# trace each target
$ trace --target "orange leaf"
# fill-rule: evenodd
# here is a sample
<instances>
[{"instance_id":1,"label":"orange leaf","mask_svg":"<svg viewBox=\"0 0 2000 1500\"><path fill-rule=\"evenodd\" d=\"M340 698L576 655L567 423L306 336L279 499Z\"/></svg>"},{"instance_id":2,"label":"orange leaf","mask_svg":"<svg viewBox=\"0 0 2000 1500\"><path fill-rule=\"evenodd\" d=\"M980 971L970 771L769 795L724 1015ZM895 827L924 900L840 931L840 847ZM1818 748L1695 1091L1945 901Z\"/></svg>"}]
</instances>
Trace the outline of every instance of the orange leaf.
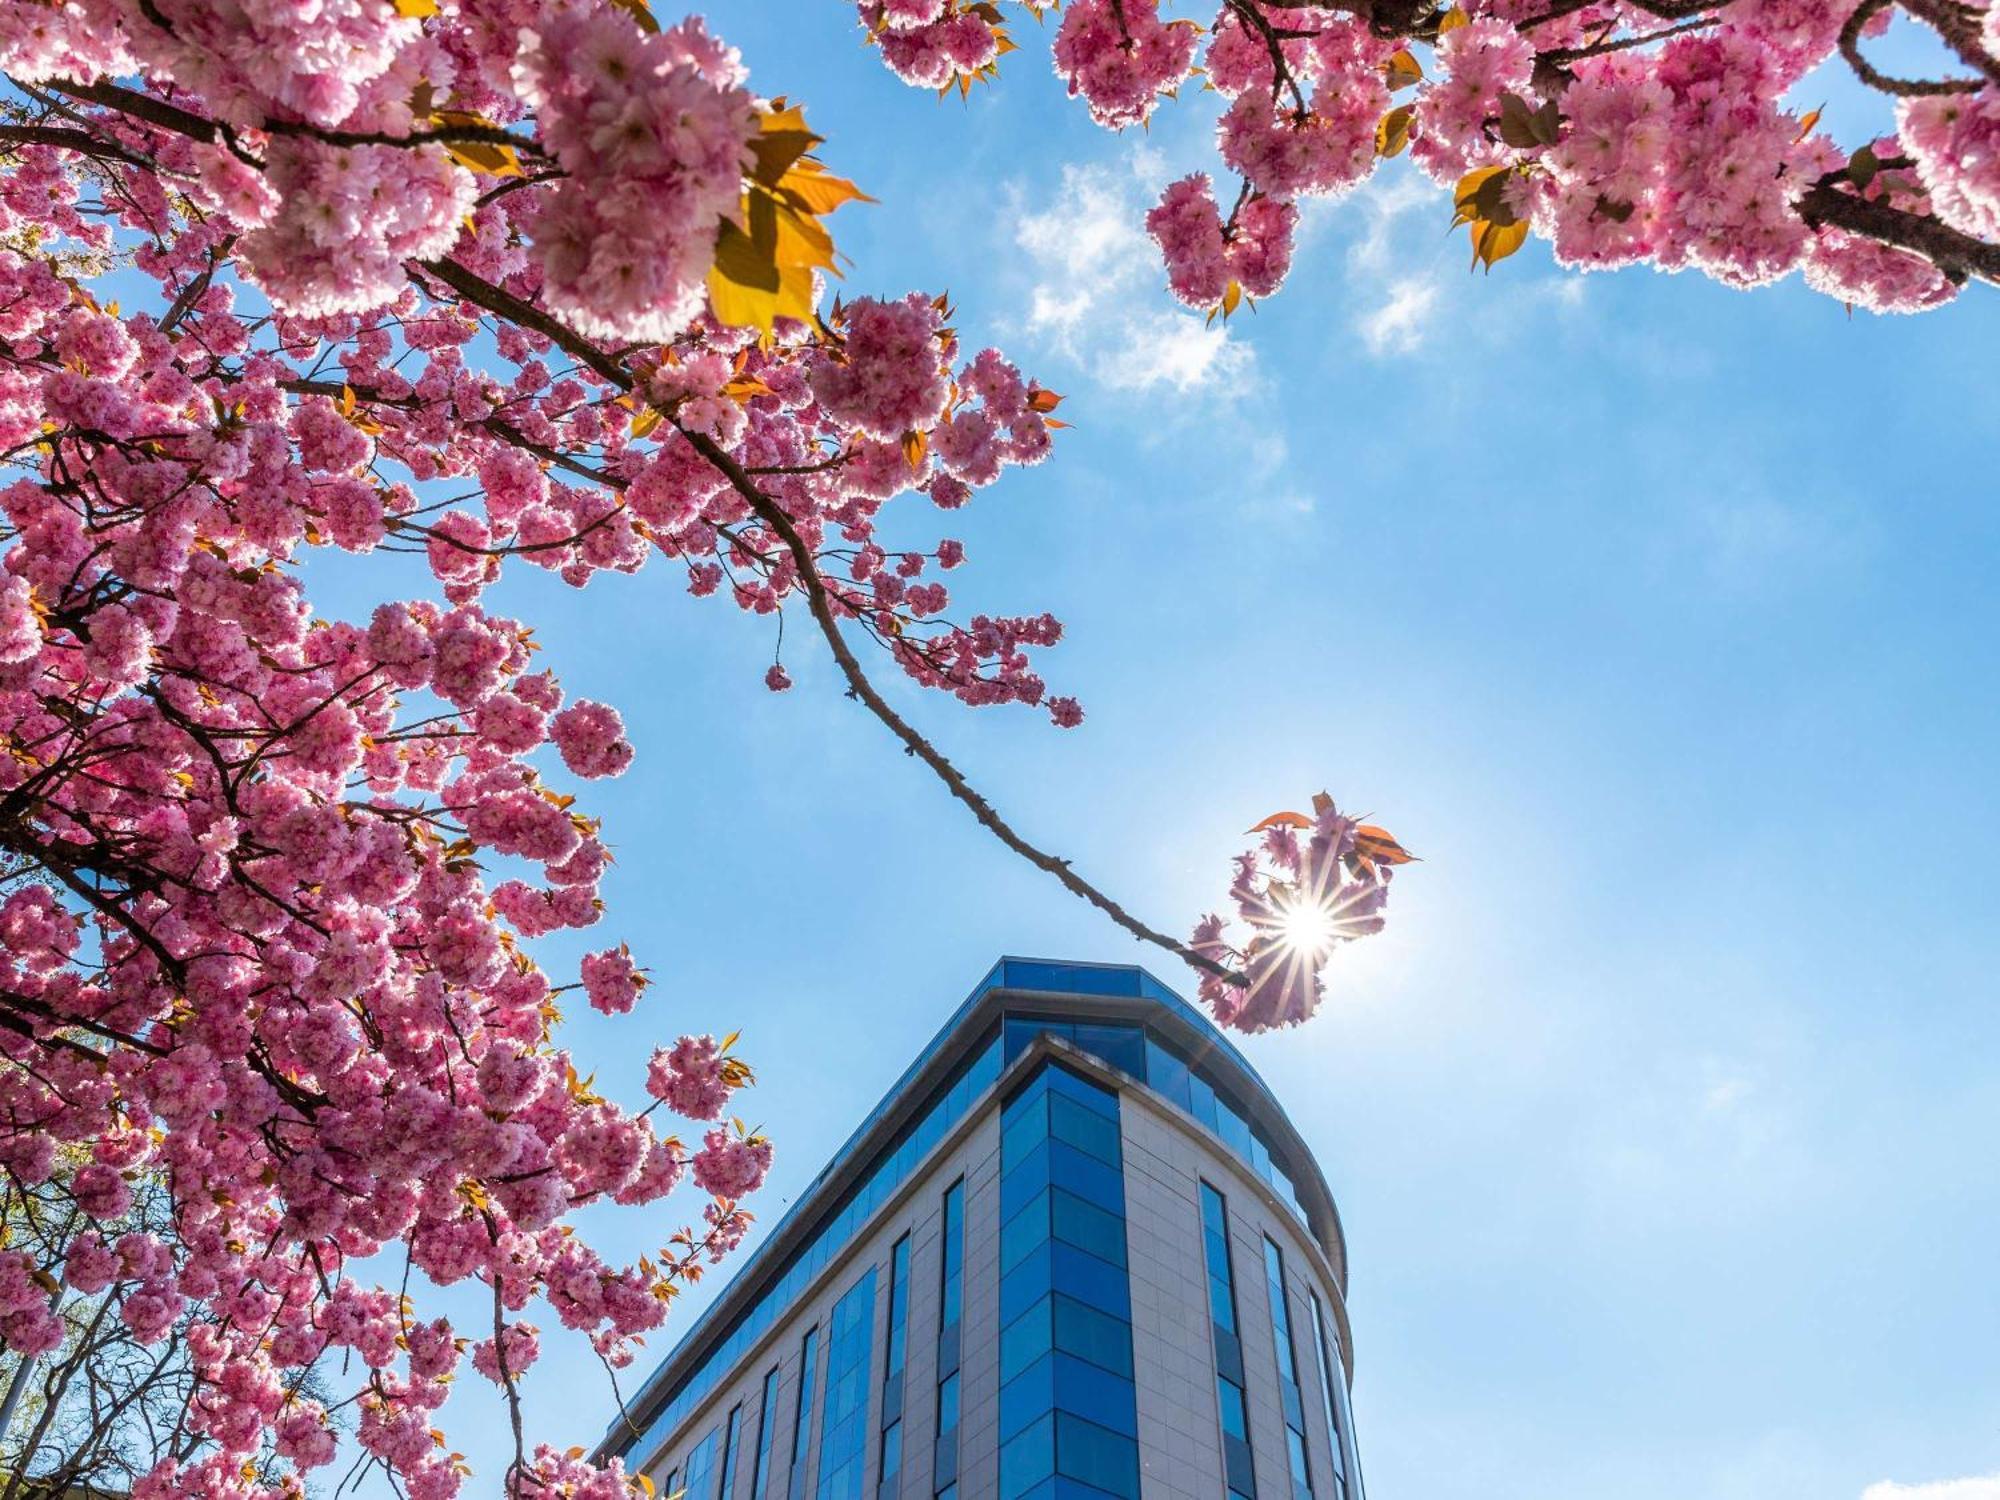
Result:
<instances>
[{"instance_id":1,"label":"orange leaf","mask_svg":"<svg viewBox=\"0 0 2000 1500\"><path fill-rule=\"evenodd\" d=\"M1037 387L1031 387L1026 401L1031 410L1041 414L1046 414L1055 410L1064 398L1060 394Z\"/></svg>"},{"instance_id":2,"label":"orange leaf","mask_svg":"<svg viewBox=\"0 0 2000 1500\"><path fill-rule=\"evenodd\" d=\"M1361 825L1356 830L1356 853L1374 863L1398 865L1415 861L1417 857L1409 853L1387 830L1375 825Z\"/></svg>"},{"instance_id":3,"label":"orange leaf","mask_svg":"<svg viewBox=\"0 0 2000 1500\"><path fill-rule=\"evenodd\" d=\"M1314 821L1303 814L1293 811L1281 811L1264 818L1246 832L1253 834L1263 832L1280 825L1295 828L1310 828Z\"/></svg>"}]
</instances>

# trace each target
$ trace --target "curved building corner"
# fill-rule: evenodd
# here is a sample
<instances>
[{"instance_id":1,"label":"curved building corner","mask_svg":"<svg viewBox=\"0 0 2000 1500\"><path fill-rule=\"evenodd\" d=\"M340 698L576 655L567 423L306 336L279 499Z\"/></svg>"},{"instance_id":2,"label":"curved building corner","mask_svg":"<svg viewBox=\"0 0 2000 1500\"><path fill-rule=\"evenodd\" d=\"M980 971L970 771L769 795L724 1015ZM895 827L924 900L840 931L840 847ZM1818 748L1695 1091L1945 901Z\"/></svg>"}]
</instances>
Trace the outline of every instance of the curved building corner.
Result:
<instances>
[{"instance_id":1,"label":"curved building corner","mask_svg":"<svg viewBox=\"0 0 2000 1500\"><path fill-rule=\"evenodd\" d=\"M1352 1377L1345 1241L1325 1179L1273 1095L1239 1052L1201 1014L1140 968L1005 958L998 962L654 1371L599 1447L652 1479L658 1494L693 1500L1364 1500L1347 1391Z\"/></svg>"}]
</instances>

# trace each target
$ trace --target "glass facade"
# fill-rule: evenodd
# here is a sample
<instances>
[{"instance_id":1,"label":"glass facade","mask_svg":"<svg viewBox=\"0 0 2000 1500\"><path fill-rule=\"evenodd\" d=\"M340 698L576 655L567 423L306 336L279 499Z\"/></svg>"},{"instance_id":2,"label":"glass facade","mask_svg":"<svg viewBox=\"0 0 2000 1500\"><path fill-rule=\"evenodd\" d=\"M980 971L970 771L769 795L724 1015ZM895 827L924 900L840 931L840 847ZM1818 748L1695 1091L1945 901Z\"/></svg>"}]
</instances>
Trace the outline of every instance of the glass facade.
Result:
<instances>
[{"instance_id":1,"label":"glass facade","mask_svg":"<svg viewBox=\"0 0 2000 1500\"><path fill-rule=\"evenodd\" d=\"M683 1336L684 1361L640 1393L645 1428L636 1440L606 1439L636 1469L681 1457L673 1486L689 1500L737 1500L736 1467L749 1466L747 1500L862 1500L868 1459L874 1457L878 1500L915 1500L959 1500L962 1363L998 1360L998 1409L975 1412L981 1469L995 1462L986 1424L998 1421L1000 1500L1137 1500L1139 1471L1118 1089L1098 1087L1060 1058L1043 1061L1000 1105L1002 1141L996 1240L1000 1335L993 1350L961 1351L967 1193L962 1179L943 1192L933 1450L905 1455L909 1338L931 1336L928 1282L911 1298L912 1234L840 1273L855 1278L830 1314L805 1311L865 1229L894 1236L924 1215L898 1205L899 1226L880 1223L893 1199L1041 1034L1055 1035L1150 1090L1208 1133L1310 1227L1294 1177L1307 1184L1335 1263L1345 1258L1315 1170L1283 1125L1275 1101L1235 1048L1192 1007L1138 968L1002 959L736 1274L739 1284ZM1199 1189L1228 1500L1258 1500L1245 1401L1283 1405L1292 1491L1284 1500L1362 1500L1338 1352L1317 1293L1302 1280L1300 1304L1287 1306L1284 1258L1275 1239L1264 1243L1279 1387L1244 1378L1226 1202L1205 1181ZM736 1388L762 1341L793 1338L807 1317L787 1448L779 1449L780 1365L764 1373L754 1438L747 1425L753 1393ZM1318 1358L1331 1458L1310 1454L1299 1361ZM880 1405L873 1401L874 1290L886 1276ZM1265 1500L1280 1500L1276 1447L1264 1455ZM984 1280L970 1289L983 1310L997 1290ZM1311 1349L1295 1325L1311 1301Z\"/></svg>"},{"instance_id":2,"label":"glass facade","mask_svg":"<svg viewBox=\"0 0 2000 1500\"><path fill-rule=\"evenodd\" d=\"M759 1414L759 1430L753 1466L749 1500L764 1500L777 1417L777 1399L780 1371L775 1364L764 1376Z\"/></svg>"},{"instance_id":3,"label":"glass facade","mask_svg":"<svg viewBox=\"0 0 2000 1500\"><path fill-rule=\"evenodd\" d=\"M687 1500L715 1500L710 1486L713 1480L718 1432L712 1428L690 1454L685 1466L683 1483Z\"/></svg>"},{"instance_id":4,"label":"glass facade","mask_svg":"<svg viewBox=\"0 0 2000 1500\"><path fill-rule=\"evenodd\" d=\"M1312 1500L1311 1472L1305 1433L1305 1415L1291 1325L1282 1253L1279 1246L1267 1236L1264 1241L1265 1271L1291 1482L1292 1500Z\"/></svg>"},{"instance_id":5,"label":"glass facade","mask_svg":"<svg viewBox=\"0 0 2000 1500\"><path fill-rule=\"evenodd\" d=\"M1213 1132L1260 1177L1303 1222L1307 1217L1291 1176L1278 1164L1267 1141L1249 1125L1246 1112L1175 1048L1150 1029L1136 1022L1084 1022L1009 1013L1003 1021L1004 1062L1012 1062L1041 1034L1057 1035L1146 1084Z\"/></svg>"},{"instance_id":6,"label":"glass facade","mask_svg":"<svg viewBox=\"0 0 2000 1500\"><path fill-rule=\"evenodd\" d=\"M1046 1064L1003 1106L999 1233L1001 1352L998 1429L999 1500L1139 1500L1139 1473L1118 1097L1053 1063Z\"/></svg>"},{"instance_id":7,"label":"glass facade","mask_svg":"<svg viewBox=\"0 0 2000 1500\"><path fill-rule=\"evenodd\" d=\"M649 1453L666 1440L714 1386L778 1320L853 1237L856 1231L892 1194L970 1107L998 1078L1002 1064L999 1037L975 1051L932 1096L927 1107L881 1153L871 1170L829 1207L828 1216L815 1233L784 1261L780 1274L736 1318L729 1331L685 1377L649 1422L642 1438L620 1451ZM760 1271L757 1252L737 1274L748 1277Z\"/></svg>"},{"instance_id":8,"label":"glass facade","mask_svg":"<svg viewBox=\"0 0 2000 1500\"><path fill-rule=\"evenodd\" d=\"M1254 1468L1248 1425L1245 1376L1237 1315L1226 1203L1221 1193L1204 1180L1200 1189L1204 1250L1214 1350L1219 1417L1223 1443L1225 1484L1230 1500L1256 1500Z\"/></svg>"},{"instance_id":9,"label":"glass facade","mask_svg":"<svg viewBox=\"0 0 2000 1500\"><path fill-rule=\"evenodd\" d=\"M872 1266L836 1303L829 1321L827 1366L821 1424L817 1500L861 1500L868 1431L869 1381L873 1329L876 1273Z\"/></svg>"},{"instance_id":10,"label":"glass facade","mask_svg":"<svg viewBox=\"0 0 2000 1500\"><path fill-rule=\"evenodd\" d=\"M937 1418L934 1451L933 1484L936 1500L956 1500L961 1323L963 1294L964 1184L961 1178L945 1192L941 1210L941 1257L939 1330L937 1346Z\"/></svg>"},{"instance_id":11,"label":"glass facade","mask_svg":"<svg viewBox=\"0 0 2000 1500\"><path fill-rule=\"evenodd\" d=\"M1334 1471L1333 1500L1348 1500L1350 1489L1348 1478L1349 1465L1344 1374L1331 1331L1327 1326L1322 1305L1316 1292L1308 1292L1312 1313L1313 1333L1328 1439Z\"/></svg>"},{"instance_id":12,"label":"glass facade","mask_svg":"<svg viewBox=\"0 0 2000 1500\"><path fill-rule=\"evenodd\" d=\"M818 1330L816 1326L807 1330L802 1340L801 1369L797 1390L788 1490L789 1500L802 1500L805 1493L806 1465L810 1450L810 1436L813 1411L813 1390L818 1348Z\"/></svg>"},{"instance_id":13,"label":"glass facade","mask_svg":"<svg viewBox=\"0 0 2000 1500\"><path fill-rule=\"evenodd\" d=\"M890 1257L889 1304L878 1467L878 1496L894 1497L900 1477L902 1442L903 1376L906 1363L910 1251L910 1237L906 1234L897 1240Z\"/></svg>"},{"instance_id":14,"label":"glass facade","mask_svg":"<svg viewBox=\"0 0 2000 1500\"><path fill-rule=\"evenodd\" d=\"M724 1428L722 1458L716 1494L718 1500L733 1500L737 1464L741 1414L741 1406L731 1407Z\"/></svg>"}]
</instances>

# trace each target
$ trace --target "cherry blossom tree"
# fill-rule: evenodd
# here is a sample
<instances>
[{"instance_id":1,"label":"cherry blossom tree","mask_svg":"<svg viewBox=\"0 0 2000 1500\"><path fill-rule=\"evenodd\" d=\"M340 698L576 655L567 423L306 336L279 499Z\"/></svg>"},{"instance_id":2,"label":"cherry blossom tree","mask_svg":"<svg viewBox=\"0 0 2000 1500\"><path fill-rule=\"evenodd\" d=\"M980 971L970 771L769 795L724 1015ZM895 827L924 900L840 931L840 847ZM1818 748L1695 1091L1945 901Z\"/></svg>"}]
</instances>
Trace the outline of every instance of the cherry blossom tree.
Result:
<instances>
[{"instance_id":1,"label":"cherry blossom tree","mask_svg":"<svg viewBox=\"0 0 2000 1500\"><path fill-rule=\"evenodd\" d=\"M481 1492L621 1497L628 1476L532 1441L521 1385L549 1320L585 1337L613 1370L664 1320L679 1287L740 1242L773 1146L726 1117L752 1073L727 1040L688 1035L653 1052L637 1114L598 1093L560 1044L564 1007L633 1012L648 980L616 935L565 979L536 959L536 939L600 924L607 835L572 787L626 771L636 757L615 707L567 697L525 623L487 607L505 569L544 568L574 587L651 564L770 623L802 612L857 699L995 835L1134 935L1185 957L1224 1018L1250 1028L1301 1019L1329 944L1372 929L1397 850L1331 810L1275 826L1231 893L1250 934L1233 946L1212 919L1186 944L1148 926L1019 832L883 697L869 663L973 705L1034 705L1065 727L1082 715L1034 666L1062 631L1048 613L954 618L943 576L965 560L957 540L893 543L878 523L892 499L949 512L1051 448L1058 400L993 350L963 351L942 298L829 296L830 216L861 193L823 166L801 108L753 93L739 58L695 18L664 27L639 0L55 0L0 9L0 715L0 1187L12 1232L0 1249L0 1330L12 1393L0 1418L0 1500L109 1477L142 1499L288 1497L344 1453L414 1500L459 1494L467 1469L433 1428L461 1366L505 1393L514 1458ZM420 558L435 591L344 621L315 614L299 564L325 551ZM671 1198L688 1224L631 1266L607 1263L568 1222L589 1203L659 1207ZM463 1328L426 1306L425 1288L477 1286L491 1316ZM1273 904L1334 925L1273 921Z\"/></svg>"},{"instance_id":2,"label":"cherry blossom tree","mask_svg":"<svg viewBox=\"0 0 2000 1500\"><path fill-rule=\"evenodd\" d=\"M1176 298L1223 314L1280 288L1290 264L1301 202L1345 193L1404 151L1451 196L1455 223L1468 226L1474 265L1493 266L1535 234L1549 241L1558 264L1589 270L1635 265L1697 270L1733 286L1760 287L1798 270L1813 288L1870 311L1918 312L1945 303L1971 278L2000 283L2000 9L1970 0L1365 0L1321 5L1232 0L1184 18L1164 17L1159 0L1068 0L1051 30L1054 68L1098 123L1116 131L1145 124L1170 97L1216 98L1215 152L1234 189L1226 213L1207 172L1173 182L1146 219ZM859 0L860 19L887 66L908 83L950 92L992 79L1014 44L1007 15L989 0ZM1841 143L1806 106L1836 67L1894 103L1894 132ZM1933 42L1935 76L1899 77L1871 60L1870 47L1898 18ZM1028 0L1018 10L1042 19L1059 7Z\"/></svg>"}]
</instances>

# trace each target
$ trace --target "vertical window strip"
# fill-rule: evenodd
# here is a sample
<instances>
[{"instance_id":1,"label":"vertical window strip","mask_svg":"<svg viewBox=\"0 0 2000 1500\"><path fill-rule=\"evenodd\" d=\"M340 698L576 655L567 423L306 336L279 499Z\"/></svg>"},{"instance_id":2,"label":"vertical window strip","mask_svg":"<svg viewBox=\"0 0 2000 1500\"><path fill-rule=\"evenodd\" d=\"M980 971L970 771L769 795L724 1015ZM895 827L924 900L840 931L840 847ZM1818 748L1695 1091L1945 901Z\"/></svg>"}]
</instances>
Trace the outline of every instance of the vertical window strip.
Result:
<instances>
[{"instance_id":1,"label":"vertical window strip","mask_svg":"<svg viewBox=\"0 0 2000 1500\"><path fill-rule=\"evenodd\" d=\"M906 1359L910 1248L908 1233L897 1240L890 1258L889 1304L883 1388L882 1421L878 1465L878 1496L891 1500L899 1487L902 1440L903 1378Z\"/></svg>"},{"instance_id":2,"label":"vertical window strip","mask_svg":"<svg viewBox=\"0 0 2000 1500\"><path fill-rule=\"evenodd\" d=\"M1221 1193L1205 1181L1200 1184L1204 1247L1216 1361L1216 1386L1223 1446L1225 1486L1230 1500L1256 1500L1254 1464L1248 1426L1247 1401L1235 1302L1232 1256L1229 1239L1226 1202Z\"/></svg>"},{"instance_id":3,"label":"vertical window strip","mask_svg":"<svg viewBox=\"0 0 2000 1500\"><path fill-rule=\"evenodd\" d=\"M770 1459L777 1420L777 1399L780 1370L775 1364L764 1376L759 1418L759 1433L755 1452L749 1500L764 1500L766 1483L770 1472Z\"/></svg>"},{"instance_id":4,"label":"vertical window strip","mask_svg":"<svg viewBox=\"0 0 2000 1500\"><path fill-rule=\"evenodd\" d=\"M789 1500L804 1500L807 1459L810 1452L810 1435L813 1407L812 1395L818 1346L818 1330L816 1326L807 1330L802 1340L801 1371L796 1391L795 1417L788 1489Z\"/></svg>"},{"instance_id":5,"label":"vertical window strip","mask_svg":"<svg viewBox=\"0 0 2000 1500\"><path fill-rule=\"evenodd\" d=\"M999 1500L1065 1500L1073 1495L1140 1500L1136 1399L1131 1370L1130 1294L1118 1094L1049 1062L1003 1104L999 1234L1002 1379L999 1394Z\"/></svg>"},{"instance_id":6,"label":"vertical window strip","mask_svg":"<svg viewBox=\"0 0 2000 1500\"><path fill-rule=\"evenodd\" d=\"M838 1300L829 1319L816 1500L861 1500L866 1455L876 1274L873 1266Z\"/></svg>"},{"instance_id":7,"label":"vertical window strip","mask_svg":"<svg viewBox=\"0 0 2000 1500\"><path fill-rule=\"evenodd\" d=\"M963 1214L964 1184L962 1178L946 1189L942 1209L939 1336L937 1352L936 1431L934 1444L933 1475L936 1500L956 1500L958 1383L963 1275Z\"/></svg>"},{"instance_id":8,"label":"vertical window strip","mask_svg":"<svg viewBox=\"0 0 2000 1500\"><path fill-rule=\"evenodd\" d=\"M717 1431L712 1428L691 1453L686 1461L683 1484L687 1500L713 1500L708 1487L714 1467Z\"/></svg>"},{"instance_id":9,"label":"vertical window strip","mask_svg":"<svg viewBox=\"0 0 2000 1500\"><path fill-rule=\"evenodd\" d=\"M725 1423L721 1464L717 1492L717 1500L733 1500L737 1462L741 1409L740 1405L731 1408Z\"/></svg>"},{"instance_id":10,"label":"vertical window strip","mask_svg":"<svg viewBox=\"0 0 2000 1500\"><path fill-rule=\"evenodd\" d=\"M1304 1406L1299 1379L1286 1289L1282 1250L1268 1235L1264 1241L1264 1258L1273 1337L1282 1399L1293 1500L1312 1500L1311 1468L1305 1434Z\"/></svg>"},{"instance_id":11,"label":"vertical window strip","mask_svg":"<svg viewBox=\"0 0 2000 1500\"><path fill-rule=\"evenodd\" d=\"M1347 1500L1349 1488L1339 1392L1344 1386L1344 1378L1335 1347L1326 1326L1324 1311L1316 1291L1309 1291L1316 1356L1318 1365L1326 1426L1334 1473L1333 1500Z\"/></svg>"}]
</instances>

